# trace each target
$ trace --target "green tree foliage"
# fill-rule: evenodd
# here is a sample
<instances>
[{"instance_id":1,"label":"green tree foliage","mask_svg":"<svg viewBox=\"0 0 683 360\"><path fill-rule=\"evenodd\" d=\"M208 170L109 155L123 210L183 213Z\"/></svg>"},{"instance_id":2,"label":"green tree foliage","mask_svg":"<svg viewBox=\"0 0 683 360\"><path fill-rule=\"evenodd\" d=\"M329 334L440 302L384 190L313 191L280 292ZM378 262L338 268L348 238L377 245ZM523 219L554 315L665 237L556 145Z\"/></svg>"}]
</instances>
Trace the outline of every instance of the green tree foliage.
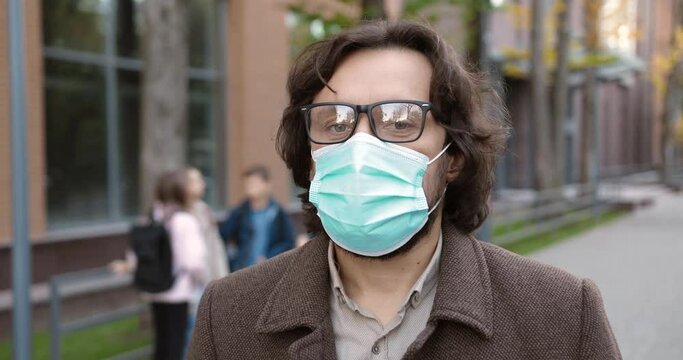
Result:
<instances>
[{"instance_id":1,"label":"green tree foliage","mask_svg":"<svg viewBox=\"0 0 683 360\"><path fill-rule=\"evenodd\" d=\"M489 0L406 0L404 7L404 17L410 19L420 19L425 18L424 13L425 9L441 4L447 4L457 6L461 9L461 17L460 21L465 24L464 28L468 30L464 37L465 41L465 48L468 53L468 57L472 60L477 60L480 50L481 43L480 24L481 17L483 13L494 10L494 7ZM433 13L426 17L428 21L433 22L438 20Z\"/></svg>"},{"instance_id":2,"label":"green tree foliage","mask_svg":"<svg viewBox=\"0 0 683 360\"><path fill-rule=\"evenodd\" d=\"M336 12L333 17L325 18L317 14L308 13L302 6L292 6L288 18L288 23L290 30L291 47L290 52L292 59L296 58L303 50L307 46L326 37L339 33L342 29L350 27L356 24L359 20Z\"/></svg>"},{"instance_id":3,"label":"green tree foliage","mask_svg":"<svg viewBox=\"0 0 683 360\"><path fill-rule=\"evenodd\" d=\"M308 44L339 32L344 28L357 24L361 19L378 18L383 18L385 14L381 8L382 1L352 0L336 0L341 3L358 6L360 10L359 16L349 16L345 14L337 13L332 16L312 12L300 4L290 5L290 25L293 57L297 56ZM478 53L480 35L478 23L480 15L484 12L493 10L490 0L405 0L403 6L402 16L406 19L419 20L426 20L433 23L438 20L438 15L425 12L428 8L442 4L450 4L461 8L462 22L468 25L463 28L472 29L465 34L466 47L467 51L476 54Z\"/></svg>"},{"instance_id":4,"label":"green tree foliage","mask_svg":"<svg viewBox=\"0 0 683 360\"><path fill-rule=\"evenodd\" d=\"M386 15L384 9L384 0L361 0L362 12L362 19L385 19Z\"/></svg>"}]
</instances>

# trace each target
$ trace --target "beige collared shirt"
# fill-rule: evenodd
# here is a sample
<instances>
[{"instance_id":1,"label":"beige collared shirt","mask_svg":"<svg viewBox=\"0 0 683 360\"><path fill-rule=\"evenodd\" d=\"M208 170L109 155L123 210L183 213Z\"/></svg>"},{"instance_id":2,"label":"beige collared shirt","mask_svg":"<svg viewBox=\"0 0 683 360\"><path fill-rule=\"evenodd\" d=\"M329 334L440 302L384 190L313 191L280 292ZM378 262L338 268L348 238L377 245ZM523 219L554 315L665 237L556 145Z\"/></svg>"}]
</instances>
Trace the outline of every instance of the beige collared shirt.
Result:
<instances>
[{"instance_id":1,"label":"beige collared shirt","mask_svg":"<svg viewBox=\"0 0 683 360\"><path fill-rule=\"evenodd\" d=\"M442 247L442 237L440 236L435 252L426 268L417 280L409 292L396 316L385 326L375 318L372 313L361 307L346 295L335 261L333 243L329 243L328 260L332 283L332 289L330 301L330 312L335 338L337 359L400 359L426 325L432 308L436 292L437 278Z\"/></svg>"}]
</instances>

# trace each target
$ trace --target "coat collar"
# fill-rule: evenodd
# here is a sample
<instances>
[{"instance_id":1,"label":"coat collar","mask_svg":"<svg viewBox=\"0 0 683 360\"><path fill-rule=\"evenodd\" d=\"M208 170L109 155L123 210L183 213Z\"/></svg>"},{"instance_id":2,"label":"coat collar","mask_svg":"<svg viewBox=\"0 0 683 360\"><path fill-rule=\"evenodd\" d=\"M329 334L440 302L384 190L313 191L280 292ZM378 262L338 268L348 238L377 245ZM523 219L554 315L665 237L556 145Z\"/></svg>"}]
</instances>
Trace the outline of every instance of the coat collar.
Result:
<instances>
[{"instance_id":1,"label":"coat collar","mask_svg":"<svg viewBox=\"0 0 683 360\"><path fill-rule=\"evenodd\" d=\"M430 317L430 322L441 321L451 321L466 325L487 338L493 335L493 303L489 273L481 246L473 237L461 233L450 224L446 223L443 227L443 247L434 303ZM310 335L321 338L320 333L330 333L329 313L331 285L327 257L328 241L325 236L317 236L299 250L271 294L256 324L256 330L261 333L277 333L306 327L314 332Z\"/></svg>"},{"instance_id":2,"label":"coat collar","mask_svg":"<svg viewBox=\"0 0 683 360\"><path fill-rule=\"evenodd\" d=\"M256 330L261 333L268 333L281 332L303 327L313 330L321 325L329 313L329 298L331 290L327 257L328 240L318 235L301 248L297 250L292 261L273 290L261 313L256 325Z\"/></svg>"},{"instance_id":3,"label":"coat collar","mask_svg":"<svg viewBox=\"0 0 683 360\"><path fill-rule=\"evenodd\" d=\"M444 241L436 293L430 320L442 320L460 323L468 326L477 331L487 339L493 335L493 300L489 273L482 247L478 240L471 236L463 234L450 223L446 223L442 228Z\"/></svg>"}]
</instances>

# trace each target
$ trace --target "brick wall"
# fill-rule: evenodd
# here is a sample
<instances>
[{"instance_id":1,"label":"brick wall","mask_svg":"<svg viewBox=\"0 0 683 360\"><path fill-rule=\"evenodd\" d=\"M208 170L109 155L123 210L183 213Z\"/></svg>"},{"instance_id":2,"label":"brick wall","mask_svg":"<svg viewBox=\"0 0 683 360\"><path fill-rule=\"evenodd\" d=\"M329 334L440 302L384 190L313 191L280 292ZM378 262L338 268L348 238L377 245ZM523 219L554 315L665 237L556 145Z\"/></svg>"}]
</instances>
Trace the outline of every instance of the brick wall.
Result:
<instances>
[{"instance_id":1,"label":"brick wall","mask_svg":"<svg viewBox=\"0 0 683 360\"><path fill-rule=\"evenodd\" d=\"M282 202L288 202L291 191L290 175L284 164L275 151L275 136L287 99L285 88L286 79L289 63L289 45L288 30L285 25L285 8L271 1L263 0L253 1L230 1L228 5L226 47L228 76L227 81L227 129L226 140L227 144L228 194L227 204L233 205L239 201L243 195L242 182L242 173L245 168L258 163L267 166L271 171L275 196Z\"/></svg>"},{"instance_id":2,"label":"brick wall","mask_svg":"<svg viewBox=\"0 0 683 360\"><path fill-rule=\"evenodd\" d=\"M45 169L44 158L44 131L43 70L40 2L24 2L24 20L25 74L26 95L24 97L26 108L26 121L28 140L28 157L30 232L33 237L44 235L46 221L45 216L46 212L44 188ZM9 244L11 235L12 205L11 178L10 107L9 50L7 27L3 25L0 29L0 246ZM7 0L0 0L0 24L7 25Z\"/></svg>"},{"instance_id":3,"label":"brick wall","mask_svg":"<svg viewBox=\"0 0 683 360\"><path fill-rule=\"evenodd\" d=\"M25 24L24 28L26 56L26 107L28 142L28 165L29 187L30 233L32 238L40 237L45 233L46 223L45 179L46 175L44 123L44 75L43 64L42 17L41 6L42 2L38 1L24 1Z\"/></svg>"}]
</instances>

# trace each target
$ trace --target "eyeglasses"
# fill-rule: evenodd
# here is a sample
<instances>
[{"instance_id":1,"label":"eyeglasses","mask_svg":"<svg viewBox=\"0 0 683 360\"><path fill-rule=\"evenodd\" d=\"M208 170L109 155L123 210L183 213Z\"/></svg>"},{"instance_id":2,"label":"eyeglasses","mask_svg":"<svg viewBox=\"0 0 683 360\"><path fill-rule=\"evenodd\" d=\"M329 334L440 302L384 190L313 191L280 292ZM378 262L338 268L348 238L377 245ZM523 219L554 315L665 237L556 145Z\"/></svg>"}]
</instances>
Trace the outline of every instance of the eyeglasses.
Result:
<instances>
[{"instance_id":1,"label":"eyeglasses","mask_svg":"<svg viewBox=\"0 0 683 360\"><path fill-rule=\"evenodd\" d=\"M423 132L427 113L431 110L432 104L427 102L410 100L388 100L366 105L357 105L339 102L327 102L311 104L301 108L306 123L306 127L309 139L315 144L332 144L344 142L350 138L354 133L361 113L365 113L368 117L371 129L376 137L385 142L400 143L411 142L417 140Z\"/></svg>"}]
</instances>

